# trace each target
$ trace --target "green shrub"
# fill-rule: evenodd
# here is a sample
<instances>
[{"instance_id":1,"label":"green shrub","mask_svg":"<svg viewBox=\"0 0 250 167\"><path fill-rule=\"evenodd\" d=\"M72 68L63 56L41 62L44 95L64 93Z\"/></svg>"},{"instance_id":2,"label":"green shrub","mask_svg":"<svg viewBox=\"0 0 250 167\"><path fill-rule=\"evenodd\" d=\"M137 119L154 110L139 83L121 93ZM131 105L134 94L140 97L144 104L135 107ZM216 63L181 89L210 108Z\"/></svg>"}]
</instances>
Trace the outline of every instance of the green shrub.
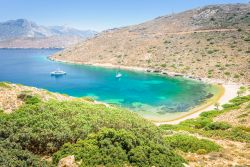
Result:
<instances>
[{"instance_id":1,"label":"green shrub","mask_svg":"<svg viewBox=\"0 0 250 167\"><path fill-rule=\"evenodd\" d=\"M236 75L235 73L234 78L239 78L240 77L237 73Z\"/></svg>"},{"instance_id":2,"label":"green shrub","mask_svg":"<svg viewBox=\"0 0 250 167\"><path fill-rule=\"evenodd\" d=\"M213 54L215 52L212 50L208 50L207 53L209 54Z\"/></svg>"},{"instance_id":3,"label":"green shrub","mask_svg":"<svg viewBox=\"0 0 250 167\"><path fill-rule=\"evenodd\" d=\"M203 129L208 130L226 130L232 127L230 126L232 125L227 124L229 123L221 122L214 122L207 124L205 128Z\"/></svg>"},{"instance_id":4,"label":"green shrub","mask_svg":"<svg viewBox=\"0 0 250 167\"><path fill-rule=\"evenodd\" d=\"M94 102L96 100L91 97L84 97L83 99L90 102Z\"/></svg>"},{"instance_id":5,"label":"green shrub","mask_svg":"<svg viewBox=\"0 0 250 167\"><path fill-rule=\"evenodd\" d=\"M60 159L69 155L75 155L77 160L82 162L81 166L122 166L126 165L139 166L183 166L182 163L185 162L182 158L176 155L171 151L168 148L164 143L158 144L155 142L145 142L139 138L135 134L125 130L103 129L95 134L91 134L84 140L80 140L75 144L65 144L58 152L53 155L53 160L56 165Z\"/></svg>"},{"instance_id":6,"label":"green shrub","mask_svg":"<svg viewBox=\"0 0 250 167\"><path fill-rule=\"evenodd\" d=\"M162 66L163 68L167 66L166 64L161 64L161 68Z\"/></svg>"},{"instance_id":7,"label":"green shrub","mask_svg":"<svg viewBox=\"0 0 250 167\"><path fill-rule=\"evenodd\" d=\"M197 129L201 129L207 126L211 121L211 119L199 118L195 119L192 119L181 122L180 125L185 126L192 127Z\"/></svg>"},{"instance_id":8,"label":"green shrub","mask_svg":"<svg viewBox=\"0 0 250 167\"><path fill-rule=\"evenodd\" d=\"M164 44L170 44L172 42L167 40L166 40L165 39Z\"/></svg>"},{"instance_id":9,"label":"green shrub","mask_svg":"<svg viewBox=\"0 0 250 167\"><path fill-rule=\"evenodd\" d=\"M228 76L230 75L230 72L225 72L224 74Z\"/></svg>"},{"instance_id":10,"label":"green shrub","mask_svg":"<svg viewBox=\"0 0 250 167\"><path fill-rule=\"evenodd\" d=\"M200 117L209 118L213 118L221 114L222 113L224 112L220 110L212 110L210 111L204 112L200 114Z\"/></svg>"},{"instance_id":11,"label":"green shrub","mask_svg":"<svg viewBox=\"0 0 250 167\"><path fill-rule=\"evenodd\" d=\"M39 157L33 154L26 150L22 150L20 146L21 145L15 144L17 143L12 143L8 141L2 141L1 139L0 144L0 166L7 167L7 166L14 167L18 167L31 166L36 167L45 166L49 166L49 164L43 161L41 161Z\"/></svg>"},{"instance_id":12,"label":"green shrub","mask_svg":"<svg viewBox=\"0 0 250 167\"><path fill-rule=\"evenodd\" d=\"M87 103L76 101L65 101L63 102L53 101L42 102L31 105L27 104L23 106L17 111L9 115L3 114L0 115L0 138L12 140L12 142L19 143L22 148L37 154L48 154L56 152L63 144L68 142L73 143L80 139L87 138L88 134L96 132L105 127L117 129L126 129L132 132L136 132L144 142L148 141L161 140L160 130L150 122L142 118L136 114L125 110L113 108L108 108L104 106Z\"/></svg>"},{"instance_id":13,"label":"green shrub","mask_svg":"<svg viewBox=\"0 0 250 167\"><path fill-rule=\"evenodd\" d=\"M236 118L244 118L248 116L248 113L244 113L240 115Z\"/></svg>"},{"instance_id":14,"label":"green shrub","mask_svg":"<svg viewBox=\"0 0 250 167\"><path fill-rule=\"evenodd\" d=\"M237 128L246 132L250 132L250 127L242 126L241 126L237 127Z\"/></svg>"},{"instance_id":15,"label":"green shrub","mask_svg":"<svg viewBox=\"0 0 250 167\"><path fill-rule=\"evenodd\" d=\"M214 151L219 151L220 146L211 141L204 139L199 139L196 137L195 137L188 135L184 135L179 134L171 136L165 138L166 143L170 145L173 149L179 149L185 152L193 152L193 153L198 151L199 150L203 149L207 153Z\"/></svg>"},{"instance_id":16,"label":"green shrub","mask_svg":"<svg viewBox=\"0 0 250 167\"><path fill-rule=\"evenodd\" d=\"M195 152L198 154L206 154L208 152L204 149L199 149Z\"/></svg>"},{"instance_id":17,"label":"green shrub","mask_svg":"<svg viewBox=\"0 0 250 167\"><path fill-rule=\"evenodd\" d=\"M0 82L0 87L5 88L11 88L11 86L4 82Z\"/></svg>"},{"instance_id":18,"label":"green shrub","mask_svg":"<svg viewBox=\"0 0 250 167\"><path fill-rule=\"evenodd\" d=\"M244 39L244 40L248 42L250 42L250 36Z\"/></svg>"},{"instance_id":19,"label":"green shrub","mask_svg":"<svg viewBox=\"0 0 250 167\"><path fill-rule=\"evenodd\" d=\"M83 158L85 165L94 166L91 164L103 164L110 165L126 163L136 166L150 166L158 164L161 166L182 166L184 160L170 150L163 140L161 130L150 122L142 118L135 113L126 110L115 108L111 108L86 102L76 101L66 101L60 102L55 100L47 102L31 103L29 102L12 114L0 114L0 142L5 141L9 141L18 147L13 151L11 146L7 145L5 150L6 154L2 154L5 156L9 154L6 161L0 163L5 164L13 160L13 164L23 163L27 160L27 166L36 166L35 163L40 163L37 159L37 155L49 155L54 154L54 162L58 162L60 158L73 152L77 159ZM142 157L146 157L145 161L141 161ZM0 151L3 150L0 145ZM25 158L20 157L21 155Z\"/></svg>"},{"instance_id":20,"label":"green shrub","mask_svg":"<svg viewBox=\"0 0 250 167\"><path fill-rule=\"evenodd\" d=\"M188 131L192 133L197 133L201 135L209 137L213 137L233 140L236 141L245 142L250 143L250 131L248 128L240 127L233 127L230 125L226 123L220 122L213 122L213 118L223 113L236 109L240 108L241 103L242 104L247 103L250 101L250 96L248 95L249 96L237 97L233 99L229 101L231 102L228 104L223 105L223 110L214 110L206 112L203 112L198 118L186 120L176 125L161 125L160 128L164 130L183 130Z\"/></svg>"},{"instance_id":21,"label":"green shrub","mask_svg":"<svg viewBox=\"0 0 250 167\"><path fill-rule=\"evenodd\" d=\"M18 98L22 100L27 104L35 104L41 102L41 100L38 96L34 96L26 93L22 93L18 95Z\"/></svg>"}]
</instances>

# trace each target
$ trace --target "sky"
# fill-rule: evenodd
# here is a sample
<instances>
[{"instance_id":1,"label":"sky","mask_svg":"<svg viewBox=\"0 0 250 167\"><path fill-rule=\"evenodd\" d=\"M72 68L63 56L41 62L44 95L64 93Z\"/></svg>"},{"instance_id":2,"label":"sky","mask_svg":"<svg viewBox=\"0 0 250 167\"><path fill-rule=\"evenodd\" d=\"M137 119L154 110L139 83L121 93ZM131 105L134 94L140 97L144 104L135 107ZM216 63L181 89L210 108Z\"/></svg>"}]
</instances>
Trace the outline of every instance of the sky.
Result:
<instances>
[{"instance_id":1,"label":"sky","mask_svg":"<svg viewBox=\"0 0 250 167\"><path fill-rule=\"evenodd\" d=\"M239 3L249 3L249 0L0 0L0 22L22 18L33 21L40 25L49 26L60 25L64 25L84 30L90 29L92 30L101 31L107 29L131 25L138 24L152 19L156 17L179 12L194 8L212 4Z\"/></svg>"}]
</instances>

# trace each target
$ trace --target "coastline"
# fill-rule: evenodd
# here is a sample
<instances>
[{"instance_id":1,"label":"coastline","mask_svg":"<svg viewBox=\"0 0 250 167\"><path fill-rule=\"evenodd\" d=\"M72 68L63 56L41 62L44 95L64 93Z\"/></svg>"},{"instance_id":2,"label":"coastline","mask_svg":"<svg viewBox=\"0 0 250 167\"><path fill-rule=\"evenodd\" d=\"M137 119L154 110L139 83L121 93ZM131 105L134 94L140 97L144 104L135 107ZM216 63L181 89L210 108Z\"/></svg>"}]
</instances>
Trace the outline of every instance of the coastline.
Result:
<instances>
[{"instance_id":1,"label":"coastline","mask_svg":"<svg viewBox=\"0 0 250 167\"><path fill-rule=\"evenodd\" d=\"M156 121L151 121L158 126L165 124L177 124L185 120L195 118L199 116L202 112L204 112L215 109L215 105L217 102L220 106L224 104L229 102L229 101L237 96L237 92L242 84L238 83L226 82L219 79L202 78L173 72L169 72L160 70L149 69L140 67L124 66L120 66L107 63L102 64L98 63L88 63L78 62L59 60L49 55L48 59L52 61L54 61L71 64L75 64L86 65L102 67L107 68L115 69L119 68L125 70L141 72L158 74L167 77L177 77L177 76L206 83L207 84L212 84L212 85L217 87L219 91L216 95L206 100L206 101L199 105L188 111L176 118L160 122Z\"/></svg>"},{"instance_id":2,"label":"coastline","mask_svg":"<svg viewBox=\"0 0 250 167\"><path fill-rule=\"evenodd\" d=\"M158 126L166 124L170 124L175 125L173 124L178 124L183 121L190 119L197 118L201 113L212 110L215 108L215 104L217 103L220 105L219 108L220 109L221 109L221 105L228 103L229 101L237 96L237 92L241 85L239 84L234 84L230 83L232 84L225 84L219 85L222 87L223 91L216 97L215 98L213 97L205 102L187 112L188 113L184 115L172 120L161 122L154 123Z\"/></svg>"}]
</instances>

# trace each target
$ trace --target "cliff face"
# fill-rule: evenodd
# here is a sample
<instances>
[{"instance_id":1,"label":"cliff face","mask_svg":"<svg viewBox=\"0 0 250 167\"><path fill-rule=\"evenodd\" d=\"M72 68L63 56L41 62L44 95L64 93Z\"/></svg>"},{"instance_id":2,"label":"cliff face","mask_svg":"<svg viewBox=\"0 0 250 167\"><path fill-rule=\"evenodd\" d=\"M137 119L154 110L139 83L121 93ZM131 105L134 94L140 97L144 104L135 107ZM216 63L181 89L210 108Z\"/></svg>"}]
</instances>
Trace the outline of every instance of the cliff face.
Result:
<instances>
[{"instance_id":1,"label":"cliff face","mask_svg":"<svg viewBox=\"0 0 250 167\"><path fill-rule=\"evenodd\" d=\"M97 36L65 50L52 58L60 60L82 63L109 63L115 65L120 65L142 67L176 72L201 77L216 78L239 82L250 82L248 76L250 75L249 64L250 60L249 56L250 52L249 44L250 38L250 4L232 4L228 5L216 5L200 8L166 16L159 17L153 20L138 25L109 30L103 32Z\"/></svg>"}]
</instances>

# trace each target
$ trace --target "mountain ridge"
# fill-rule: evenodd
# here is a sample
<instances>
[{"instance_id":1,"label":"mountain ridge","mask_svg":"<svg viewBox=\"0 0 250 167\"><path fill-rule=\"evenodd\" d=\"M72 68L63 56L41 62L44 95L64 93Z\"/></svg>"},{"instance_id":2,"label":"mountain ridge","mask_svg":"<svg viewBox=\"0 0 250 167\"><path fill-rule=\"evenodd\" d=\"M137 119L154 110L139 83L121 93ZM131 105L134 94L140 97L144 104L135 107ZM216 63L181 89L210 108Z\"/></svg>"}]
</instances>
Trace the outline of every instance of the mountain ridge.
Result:
<instances>
[{"instance_id":1,"label":"mountain ridge","mask_svg":"<svg viewBox=\"0 0 250 167\"><path fill-rule=\"evenodd\" d=\"M95 36L97 33L96 31L86 30L79 30L74 28L63 26L52 26L48 27L39 25L34 22L23 19L19 19L15 20L11 20L4 22L0 23L0 48L29 48L38 47L37 44L41 47L66 47L77 43L91 37Z\"/></svg>"}]
</instances>

